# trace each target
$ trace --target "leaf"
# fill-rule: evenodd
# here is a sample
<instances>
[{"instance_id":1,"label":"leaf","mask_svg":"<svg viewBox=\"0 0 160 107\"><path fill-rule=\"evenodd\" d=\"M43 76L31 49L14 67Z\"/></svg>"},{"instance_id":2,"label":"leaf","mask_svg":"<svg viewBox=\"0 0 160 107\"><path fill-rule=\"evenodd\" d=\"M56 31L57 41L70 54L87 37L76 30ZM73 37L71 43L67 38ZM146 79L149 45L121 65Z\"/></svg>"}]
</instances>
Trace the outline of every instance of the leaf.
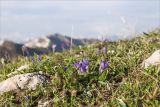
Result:
<instances>
[{"instance_id":1,"label":"leaf","mask_svg":"<svg viewBox=\"0 0 160 107\"><path fill-rule=\"evenodd\" d=\"M108 74L108 70L104 71L99 77L99 81L105 81L106 78Z\"/></svg>"},{"instance_id":2,"label":"leaf","mask_svg":"<svg viewBox=\"0 0 160 107\"><path fill-rule=\"evenodd\" d=\"M106 82L100 81L99 82L100 84L104 85L108 84Z\"/></svg>"},{"instance_id":3,"label":"leaf","mask_svg":"<svg viewBox=\"0 0 160 107\"><path fill-rule=\"evenodd\" d=\"M121 107L127 107L126 103L121 99L118 99L119 103Z\"/></svg>"}]
</instances>

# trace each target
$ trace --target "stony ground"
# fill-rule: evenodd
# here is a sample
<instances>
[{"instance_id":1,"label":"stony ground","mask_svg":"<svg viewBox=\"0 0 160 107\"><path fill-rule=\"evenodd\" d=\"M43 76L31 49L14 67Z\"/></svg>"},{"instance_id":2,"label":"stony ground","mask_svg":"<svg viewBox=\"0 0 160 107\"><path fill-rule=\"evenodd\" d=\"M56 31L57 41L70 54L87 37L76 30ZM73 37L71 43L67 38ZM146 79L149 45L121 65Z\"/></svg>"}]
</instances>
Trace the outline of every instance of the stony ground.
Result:
<instances>
[{"instance_id":1,"label":"stony ground","mask_svg":"<svg viewBox=\"0 0 160 107\"><path fill-rule=\"evenodd\" d=\"M15 107L19 106L28 107L32 107L36 106L43 107L50 107L55 106L70 107L70 106L77 107L77 106L100 107L98 106L104 107L108 106L115 107L120 106L125 107L129 106L130 107L156 107L160 106L160 66L158 63L155 67L154 65L144 68L143 61L153 54L153 52L160 49L160 34L155 33L151 32L151 33L142 35L139 37L134 38L130 40L122 40L115 42L103 42L97 43L80 48L73 49L72 51L65 51L62 53L51 53L48 55L37 56L31 57L19 57L18 59L6 64L1 64L0 75L0 81L4 82L4 80L11 78L15 75L39 72L40 71L45 75L47 75L47 80L42 82L39 84L38 80L41 80L41 76L36 77L32 76L27 77L27 80L16 80L14 83L19 87L11 91L0 94L0 106ZM35 83L35 89L28 87L33 84L31 83ZM24 86L26 88L21 88L20 86Z\"/></svg>"}]
</instances>

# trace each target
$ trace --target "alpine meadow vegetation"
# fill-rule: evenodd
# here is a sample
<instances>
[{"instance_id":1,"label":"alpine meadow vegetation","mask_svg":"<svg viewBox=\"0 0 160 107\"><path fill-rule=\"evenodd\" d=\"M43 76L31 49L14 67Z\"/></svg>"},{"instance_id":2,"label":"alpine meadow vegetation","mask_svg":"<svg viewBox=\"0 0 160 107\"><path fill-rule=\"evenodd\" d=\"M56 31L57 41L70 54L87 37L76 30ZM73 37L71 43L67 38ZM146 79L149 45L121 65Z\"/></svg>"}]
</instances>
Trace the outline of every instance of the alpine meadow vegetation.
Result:
<instances>
[{"instance_id":1,"label":"alpine meadow vegetation","mask_svg":"<svg viewBox=\"0 0 160 107\"><path fill-rule=\"evenodd\" d=\"M151 32L147 34L142 34L129 40L107 41L99 42L81 47L82 48L76 47L71 50L67 50L61 53L53 52L46 55L36 55L36 54L32 57L27 57L21 56L14 60L9 63L1 64L0 73L0 82L8 78L7 75L15 71L19 67L26 64L29 65L29 68L17 72L17 74L22 74L42 71L50 76L50 81L45 83L43 86L39 86L34 90L28 90L30 89L23 90L19 90L3 93L5 94L0 95L0 107L18 107L16 106L25 107L34 107L38 105L40 100L49 101L48 107L89 107L119 107L156 107L160 106L160 65L156 66L151 66L146 69L142 68L142 62L152 54L156 50L160 49L160 34L158 33Z\"/></svg>"}]
</instances>

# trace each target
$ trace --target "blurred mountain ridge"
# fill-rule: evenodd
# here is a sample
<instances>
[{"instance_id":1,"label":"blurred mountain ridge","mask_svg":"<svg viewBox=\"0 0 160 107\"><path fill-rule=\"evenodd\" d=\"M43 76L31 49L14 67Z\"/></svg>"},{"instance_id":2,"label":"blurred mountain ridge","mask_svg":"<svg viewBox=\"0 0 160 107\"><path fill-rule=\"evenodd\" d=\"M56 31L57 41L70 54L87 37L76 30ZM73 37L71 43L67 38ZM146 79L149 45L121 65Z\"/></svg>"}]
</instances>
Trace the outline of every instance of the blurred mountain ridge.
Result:
<instances>
[{"instance_id":1,"label":"blurred mountain ridge","mask_svg":"<svg viewBox=\"0 0 160 107\"><path fill-rule=\"evenodd\" d=\"M4 58L11 59L19 56L20 55L29 56L33 56L35 54L46 54L50 52L62 52L64 50L70 49L71 45L71 37L66 36L61 34L56 33L56 34L46 36L42 37L40 37L28 40L27 42L22 43L18 43L8 40L0 40L0 58ZM96 39L78 39L72 38L72 47L74 47L84 45L90 44L99 41Z\"/></svg>"}]
</instances>

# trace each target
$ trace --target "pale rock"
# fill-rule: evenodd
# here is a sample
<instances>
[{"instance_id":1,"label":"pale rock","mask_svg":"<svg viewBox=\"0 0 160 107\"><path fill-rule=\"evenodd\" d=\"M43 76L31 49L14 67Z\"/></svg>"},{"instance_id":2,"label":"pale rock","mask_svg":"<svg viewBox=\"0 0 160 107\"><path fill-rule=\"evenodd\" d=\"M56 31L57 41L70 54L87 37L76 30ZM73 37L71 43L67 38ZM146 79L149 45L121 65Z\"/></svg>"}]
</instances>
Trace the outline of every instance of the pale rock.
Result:
<instances>
[{"instance_id":1,"label":"pale rock","mask_svg":"<svg viewBox=\"0 0 160 107\"><path fill-rule=\"evenodd\" d=\"M1 64L4 65L5 65L5 59L3 58L1 58Z\"/></svg>"},{"instance_id":2,"label":"pale rock","mask_svg":"<svg viewBox=\"0 0 160 107\"><path fill-rule=\"evenodd\" d=\"M42 100L38 101L38 107L50 107L51 106L53 101L51 100L44 100L40 99Z\"/></svg>"},{"instance_id":3,"label":"pale rock","mask_svg":"<svg viewBox=\"0 0 160 107\"><path fill-rule=\"evenodd\" d=\"M15 71L8 74L7 77L10 77L19 73L19 71L21 71L29 68L29 65L25 64L26 65L23 65L16 69Z\"/></svg>"},{"instance_id":4,"label":"pale rock","mask_svg":"<svg viewBox=\"0 0 160 107\"><path fill-rule=\"evenodd\" d=\"M25 70L23 69L28 69L29 67L29 65L24 65L20 66L17 70L18 71Z\"/></svg>"},{"instance_id":5,"label":"pale rock","mask_svg":"<svg viewBox=\"0 0 160 107\"><path fill-rule=\"evenodd\" d=\"M10 91L14 91L19 90L28 89L35 90L38 85L42 85L41 86L49 80L49 75L45 74L41 72L33 72L35 73L31 73L16 75L1 82L0 83L0 95L1 95L6 92Z\"/></svg>"},{"instance_id":6,"label":"pale rock","mask_svg":"<svg viewBox=\"0 0 160 107\"><path fill-rule=\"evenodd\" d=\"M145 68L149 67L151 65L155 65L156 66L160 64L160 50L158 50L154 52L150 57L143 61L142 66Z\"/></svg>"}]
</instances>

